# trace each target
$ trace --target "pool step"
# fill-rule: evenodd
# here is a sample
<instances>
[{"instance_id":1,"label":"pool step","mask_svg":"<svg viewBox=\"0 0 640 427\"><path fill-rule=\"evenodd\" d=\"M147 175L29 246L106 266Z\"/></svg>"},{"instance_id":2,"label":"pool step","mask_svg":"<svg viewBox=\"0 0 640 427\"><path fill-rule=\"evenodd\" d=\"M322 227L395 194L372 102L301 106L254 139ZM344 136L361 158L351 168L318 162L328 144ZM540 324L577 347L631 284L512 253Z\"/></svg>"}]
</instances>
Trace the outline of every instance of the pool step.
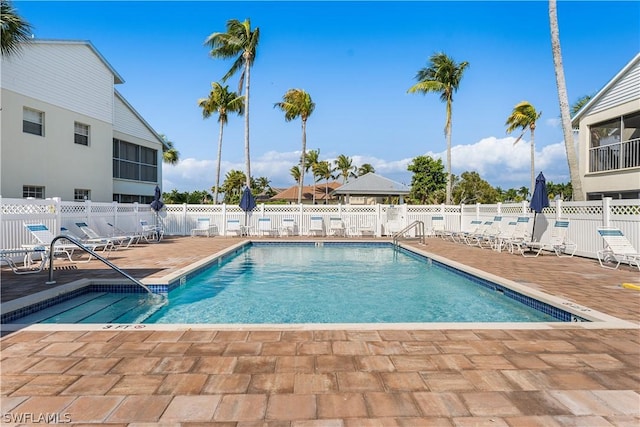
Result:
<instances>
[{"instance_id":1,"label":"pool step","mask_svg":"<svg viewBox=\"0 0 640 427\"><path fill-rule=\"evenodd\" d=\"M47 322L48 319L60 315L65 312L73 309L81 305L89 302L107 293L87 293L63 302L51 306L32 314L20 318L10 323L19 324L45 323L55 323L53 322Z\"/></svg>"}]
</instances>

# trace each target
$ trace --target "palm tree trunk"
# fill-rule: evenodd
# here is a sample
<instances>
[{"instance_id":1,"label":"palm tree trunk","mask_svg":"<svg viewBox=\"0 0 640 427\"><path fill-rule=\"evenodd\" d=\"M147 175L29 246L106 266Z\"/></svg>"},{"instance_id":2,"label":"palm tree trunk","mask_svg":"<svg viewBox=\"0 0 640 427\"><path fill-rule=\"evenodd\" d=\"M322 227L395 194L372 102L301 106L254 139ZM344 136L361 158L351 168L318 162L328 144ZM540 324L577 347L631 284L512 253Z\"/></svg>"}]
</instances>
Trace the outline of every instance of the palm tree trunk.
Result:
<instances>
[{"instance_id":1,"label":"palm tree trunk","mask_svg":"<svg viewBox=\"0 0 640 427\"><path fill-rule=\"evenodd\" d=\"M306 120L302 119L302 150L300 162L300 168L301 172L299 184L298 197L298 204L302 204L302 199L303 185L305 169L306 147Z\"/></svg>"},{"instance_id":2,"label":"palm tree trunk","mask_svg":"<svg viewBox=\"0 0 640 427\"><path fill-rule=\"evenodd\" d=\"M549 0L549 13L551 37L552 50L557 87L565 146L568 164L573 191L573 201L581 201L585 200L581 180L570 117L570 110L565 79L564 74L559 36L559 30L557 16L556 0Z\"/></svg>"},{"instance_id":3,"label":"palm tree trunk","mask_svg":"<svg viewBox=\"0 0 640 427\"><path fill-rule=\"evenodd\" d=\"M244 116L245 132L245 158L246 180L246 186L250 188L251 171L250 170L250 155L249 132L249 99L250 77L250 60L249 56L245 54L245 89L244 87L245 95L245 112Z\"/></svg>"},{"instance_id":4,"label":"palm tree trunk","mask_svg":"<svg viewBox=\"0 0 640 427\"><path fill-rule=\"evenodd\" d=\"M220 182L221 160L222 147L223 135L223 122L220 123L219 138L217 152L217 159L216 178L216 182L214 192L214 204L218 204L218 191Z\"/></svg>"},{"instance_id":5,"label":"palm tree trunk","mask_svg":"<svg viewBox=\"0 0 640 427\"><path fill-rule=\"evenodd\" d=\"M531 185L529 193L532 195L535 187L535 144L534 140L535 126L531 126L530 129L531 136L530 149L531 162L530 181Z\"/></svg>"},{"instance_id":6,"label":"palm tree trunk","mask_svg":"<svg viewBox=\"0 0 640 427\"><path fill-rule=\"evenodd\" d=\"M447 173L446 196L446 203L447 205L451 204L452 183L451 170L451 106L451 101L447 101L446 112L447 117L446 122L447 151Z\"/></svg>"}]
</instances>

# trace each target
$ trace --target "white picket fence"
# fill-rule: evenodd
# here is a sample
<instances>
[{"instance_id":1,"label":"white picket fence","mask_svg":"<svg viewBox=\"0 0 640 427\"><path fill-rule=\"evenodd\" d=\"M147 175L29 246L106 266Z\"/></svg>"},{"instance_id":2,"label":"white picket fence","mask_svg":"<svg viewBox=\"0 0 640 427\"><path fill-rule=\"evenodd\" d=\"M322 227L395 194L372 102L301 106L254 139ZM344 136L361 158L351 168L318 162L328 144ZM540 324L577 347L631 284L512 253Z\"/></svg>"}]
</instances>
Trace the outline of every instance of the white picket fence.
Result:
<instances>
[{"instance_id":1,"label":"white picket fence","mask_svg":"<svg viewBox=\"0 0 640 427\"><path fill-rule=\"evenodd\" d=\"M140 220L161 224L167 235L187 236L196 227L198 218L208 218L217 228L219 235L228 235L226 224L229 219L235 219L256 230L259 218L270 217L274 229L279 229L284 218L294 219L299 234L308 236L311 217L322 217L327 232L331 217L339 217L349 227L356 229L367 224L374 225L376 237L390 235L415 221L422 221L427 231L431 229L433 216L444 216L449 231L467 230L472 220L491 220L496 216L501 216L503 224L522 216L530 216L536 239L545 240L551 232L554 220L562 218L571 220L567 236L578 245L577 255L595 258L597 250L604 246L595 229L600 226L610 226L620 228L636 248L640 248L640 200L614 200L608 198L600 201L574 202L557 201L538 215L531 212L526 202L510 204L472 205L271 205L260 204L251 214L246 214L236 205L168 205L158 214L152 211L149 205L116 203L78 202L66 202L55 198L44 200L2 198L1 202L0 241L2 249L18 248L23 244L31 243L31 237L23 223L42 223L55 232L64 227L78 235L82 235L74 223L85 222L105 236L112 235L115 229L110 224L125 232L137 232L141 230Z\"/></svg>"}]
</instances>

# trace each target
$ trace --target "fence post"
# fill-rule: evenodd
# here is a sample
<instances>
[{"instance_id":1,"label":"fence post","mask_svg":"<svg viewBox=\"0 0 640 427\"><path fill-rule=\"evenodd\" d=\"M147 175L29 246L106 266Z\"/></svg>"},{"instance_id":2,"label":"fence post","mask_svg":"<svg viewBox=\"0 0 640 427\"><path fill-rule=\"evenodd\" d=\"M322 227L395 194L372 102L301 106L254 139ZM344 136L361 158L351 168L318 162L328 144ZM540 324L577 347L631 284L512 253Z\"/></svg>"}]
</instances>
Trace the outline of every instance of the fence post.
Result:
<instances>
[{"instance_id":1,"label":"fence post","mask_svg":"<svg viewBox=\"0 0 640 427\"><path fill-rule=\"evenodd\" d=\"M376 223L376 237L381 237L381 229L382 215L382 211L381 204L377 203L376 206L376 214L377 218Z\"/></svg>"},{"instance_id":2,"label":"fence post","mask_svg":"<svg viewBox=\"0 0 640 427\"><path fill-rule=\"evenodd\" d=\"M497 205L497 211L496 216L502 216L502 202L498 202Z\"/></svg>"},{"instance_id":3,"label":"fence post","mask_svg":"<svg viewBox=\"0 0 640 427\"><path fill-rule=\"evenodd\" d=\"M222 208L221 212L222 218L222 227L221 225L222 232L222 236L223 234L226 238L227 232L227 218L226 207L226 203L222 203Z\"/></svg>"},{"instance_id":4,"label":"fence post","mask_svg":"<svg viewBox=\"0 0 640 427\"><path fill-rule=\"evenodd\" d=\"M92 204L91 200L85 200L84 203L85 216L87 223L88 224L92 224Z\"/></svg>"},{"instance_id":5,"label":"fence post","mask_svg":"<svg viewBox=\"0 0 640 427\"><path fill-rule=\"evenodd\" d=\"M522 214L524 215L526 215L530 212L527 211L529 210L528 207L526 199L521 202L522 210Z\"/></svg>"},{"instance_id":6,"label":"fence post","mask_svg":"<svg viewBox=\"0 0 640 427\"><path fill-rule=\"evenodd\" d=\"M603 205L602 211L603 219L602 217L604 227L610 227L611 215L611 204L612 198L608 197L606 197L602 199Z\"/></svg>"},{"instance_id":7,"label":"fence post","mask_svg":"<svg viewBox=\"0 0 640 427\"><path fill-rule=\"evenodd\" d=\"M112 208L113 216L111 220L113 225L117 227L119 222L118 219L118 210L119 210L117 201L113 201L112 204Z\"/></svg>"},{"instance_id":8,"label":"fence post","mask_svg":"<svg viewBox=\"0 0 640 427\"><path fill-rule=\"evenodd\" d=\"M479 220L480 220L480 208L481 204L480 203L476 203L476 218L474 219Z\"/></svg>"},{"instance_id":9,"label":"fence post","mask_svg":"<svg viewBox=\"0 0 640 427\"><path fill-rule=\"evenodd\" d=\"M60 234L62 225L62 218L61 205L62 199L59 197L55 197L51 199L54 205L55 219L56 230L55 228L54 234L56 235Z\"/></svg>"},{"instance_id":10,"label":"fence post","mask_svg":"<svg viewBox=\"0 0 640 427\"><path fill-rule=\"evenodd\" d=\"M186 233L188 232L187 225L187 204L185 203L183 203L182 211L183 221L182 219L183 227L183 235L185 236L189 235Z\"/></svg>"},{"instance_id":11,"label":"fence post","mask_svg":"<svg viewBox=\"0 0 640 427\"><path fill-rule=\"evenodd\" d=\"M562 219L562 201L559 197L555 202L556 202L555 210L556 212L555 219L556 221Z\"/></svg>"},{"instance_id":12,"label":"fence post","mask_svg":"<svg viewBox=\"0 0 640 427\"><path fill-rule=\"evenodd\" d=\"M303 223L304 213L304 205L305 204L301 203L299 209L299 218L297 222L299 225L299 227L301 227ZM300 232L299 234L301 234Z\"/></svg>"},{"instance_id":13,"label":"fence post","mask_svg":"<svg viewBox=\"0 0 640 427\"><path fill-rule=\"evenodd\" d=\"M139 231L140 227L139 208L139 204L138 202L134 202L133 204L135 220L135 230L136 232Z\"/></svg>"}]
</instances>

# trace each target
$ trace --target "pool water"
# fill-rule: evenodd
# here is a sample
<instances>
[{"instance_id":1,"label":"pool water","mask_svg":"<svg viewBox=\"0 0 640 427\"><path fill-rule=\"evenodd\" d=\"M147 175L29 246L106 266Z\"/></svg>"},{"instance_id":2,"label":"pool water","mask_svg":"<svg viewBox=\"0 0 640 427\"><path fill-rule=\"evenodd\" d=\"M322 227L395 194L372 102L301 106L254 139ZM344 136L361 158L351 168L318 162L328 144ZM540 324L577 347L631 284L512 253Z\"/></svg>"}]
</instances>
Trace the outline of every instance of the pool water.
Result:
<instances>
[{"instance_id":1,"label":"pool water","mask_svg":"<svg viewBox=\"0 0 640 427\"><path fill-rule=\"evenodd\" d=\"M35 314L41 323L152 323L186 324L351 323L461 322L553 322L558 320L495 291L484 287L462 275L422 257L393 249L388 245L314 245L256 244L188 279L186 284L170 292L168 305L160 306L148 303L142 294L128 294L90 293L82 296L86 301L67 301L68 309L53 315L44 312Z\"/></svg>"}]
</instances>

